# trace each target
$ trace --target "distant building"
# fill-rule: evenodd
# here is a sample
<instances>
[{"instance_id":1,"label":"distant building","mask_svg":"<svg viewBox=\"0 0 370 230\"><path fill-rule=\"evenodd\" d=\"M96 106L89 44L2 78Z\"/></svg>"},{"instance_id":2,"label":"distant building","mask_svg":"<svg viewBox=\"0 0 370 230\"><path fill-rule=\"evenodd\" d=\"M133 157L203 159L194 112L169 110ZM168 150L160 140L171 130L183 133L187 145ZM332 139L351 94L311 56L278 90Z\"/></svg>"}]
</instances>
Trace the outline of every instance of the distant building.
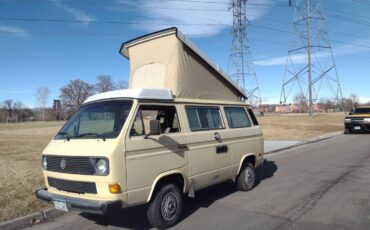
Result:
<instances>
[{"instance_id":1,"label":"distant building","mask_svg":"<svg viewBox=\"0 0 370 230\"><path fill-rule=\"evenodd\" d=\"M58 120L62 120L64 116L63 109L62 111L62 106L60 100L53 100L53 104L52 113L54 117L54 119Z\"/></svg>"},{"instance_id":2,"label":"distant building","mask_svg":"<svg viewBox=\"0 0 370 230\"><path fill-rule=\"evenodd\" d=\"M308 106L303 106L301 109L299 105L293 104L263 104L259 106L259 111L265 113L292 113L307 112L308 108ZM319 105L317 104L313 104L313 111L316 112L320 112L321 110Z\"/></svg>"}]
</instances>

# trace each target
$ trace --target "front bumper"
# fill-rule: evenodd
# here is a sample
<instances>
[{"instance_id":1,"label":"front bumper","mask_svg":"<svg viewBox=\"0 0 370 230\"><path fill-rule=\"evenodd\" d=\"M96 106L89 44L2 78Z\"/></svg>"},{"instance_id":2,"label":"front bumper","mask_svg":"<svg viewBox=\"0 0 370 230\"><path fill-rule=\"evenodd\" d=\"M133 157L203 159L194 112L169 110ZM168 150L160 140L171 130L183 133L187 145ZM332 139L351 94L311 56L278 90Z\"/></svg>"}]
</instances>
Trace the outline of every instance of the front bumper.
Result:
<instances>
[{"instance_id":1,"label":"front bumper","mask_svg":"<svg viewBox=\"0 0 370 230\"><path fill-rule=\"evenodd\" d=\"M368 123L345 123L345 129L347 129L351 131L360 132L366 132L364 131L369 132L370 130L370 124ZM357 128L358 127L360 128Z\"/></svg>"},{"instance_id":2,"label":"front bumper","mask_svg":"<svg viewBox=\"0 0 370 230\"><path fill-rule=\"evenodd\" d=\"M50 193L46 188L42 188L35 191L36 197L41 200L48 202L53 202L54 200L67 202L68 209L76 209L85 212L97 214L102 214L106 215L119 210L122 208L122 200L107 201L103 201L89 200L78 198L74 198L66 196L58 195Z\"/></svg>"}]
</instances>

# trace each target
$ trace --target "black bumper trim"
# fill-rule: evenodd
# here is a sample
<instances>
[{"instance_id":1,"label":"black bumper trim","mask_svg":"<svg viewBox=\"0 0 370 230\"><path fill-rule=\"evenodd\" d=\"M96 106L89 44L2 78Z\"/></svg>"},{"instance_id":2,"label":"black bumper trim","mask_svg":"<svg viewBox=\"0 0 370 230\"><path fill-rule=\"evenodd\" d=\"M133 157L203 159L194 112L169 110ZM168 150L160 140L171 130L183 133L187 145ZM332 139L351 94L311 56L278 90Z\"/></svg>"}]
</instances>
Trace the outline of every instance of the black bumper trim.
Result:
<instances>
[{"instance_id":1,"label":"black bumper trim","mask_svg":"<svg viewBox=\"0 0 370 230\"><path fill-rule=\"evenodd\" d=\"M52 202L55 200L60 200L65 201L70 209L76 209L85 212L97 214L102 214L106 215L119 210L121 209L123 205L121 200L108 201L104 202L100 201L89 200L64 196L53 194L49 192L48 192L46 188L42 188L35 191L36 197L41 200L48 202Z\"/></svg>"},{"instance_id":2,"label":"black bumper trim","mask_svg":"<svg viewBox=\"0 0 370 230\"><path fill-rule=\"evenodd\" d=\"M349 123L345 123L345 129L348 129L352 131L359 132L366 132L370 131L370 124L363 124ZM354 127L356 126L360 126L362 128L359 130L355 130Z\"/></svg>"}]
</instances>

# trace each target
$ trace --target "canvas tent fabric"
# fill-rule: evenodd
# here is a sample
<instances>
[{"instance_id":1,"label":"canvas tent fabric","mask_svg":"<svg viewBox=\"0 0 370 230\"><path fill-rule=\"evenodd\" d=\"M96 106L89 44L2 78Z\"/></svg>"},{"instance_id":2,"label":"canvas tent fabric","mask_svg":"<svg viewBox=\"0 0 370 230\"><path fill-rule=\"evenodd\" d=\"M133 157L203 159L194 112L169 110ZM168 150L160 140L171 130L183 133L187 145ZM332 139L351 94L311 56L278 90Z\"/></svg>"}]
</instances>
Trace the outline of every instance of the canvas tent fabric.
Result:
<instances>
[{"instance_id":1,"label":"canvas tent fabric","mask_svg":"<svg viewBox=\"0 0 370 230\"><path fill-rule=\"evenodd\" d=\"M132 40L123 44L120 52L130 60L130 75L129 88L170 89L176 98L191 98L213 100L220 100L239 101L243 98L246 98L245 94L229 79L205 59L193 45L189 45L175 27L170 29L164 30Z\"/></svg>"}]
</instances>

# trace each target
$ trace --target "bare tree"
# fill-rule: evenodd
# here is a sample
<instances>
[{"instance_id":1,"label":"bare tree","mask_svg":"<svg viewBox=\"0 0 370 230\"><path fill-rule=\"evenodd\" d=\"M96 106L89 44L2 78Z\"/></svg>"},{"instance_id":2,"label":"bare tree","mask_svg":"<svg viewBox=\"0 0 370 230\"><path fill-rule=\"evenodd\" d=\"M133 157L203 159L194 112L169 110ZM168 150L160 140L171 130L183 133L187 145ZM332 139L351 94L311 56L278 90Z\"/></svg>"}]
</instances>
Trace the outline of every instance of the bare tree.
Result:
<instances>
[{"instance_id":1,"label":"bare tree","mask_svg":"<svg viewBox=\"0 0 370 230\"><path fill-rule=\"evenodd\" d=\"M351 94L347 101L348 106L351 108L357 108L359 105L359 99L356 94Z\"/></svg>"},{"instance_id":2,"label":"bare tree","mask_svg":"<svg viewBox=\"0 0 370 230\"><path fill-rule=\"evenodd\" d=\"M73 113L79 109L79 108L88 97L92 95L94 90L94 86L87 83L79 79L75 79L77 80L71 80L70 83L64 86L60 89L61 91L60 98L63 105L64 110L65 109L68 116L72 115Z\"/></svg>"},{"instance_id":3,"label":"bare tree","mask_svg":"<svg viewBox=\"0 0 370 230\"><path fill-rule=\"evenodd\" d=\"M100 93L114 90L114 84L111 76L107 75L100 75L96 78L97 82L97 83L94 84L94 88L97 93Z\"/></svg>"},{"instance_id":4,"label":"bare tree","mask_svg":"<svg viewBox=\"0 0 370 230\"><path fill-rule=\"evenodd\" d=\"M300 113L308 111L307 110L307 100L306 96L303 93L299 93L293 97L294 104L295 104L299 107L299 111Z\"/></svg>"},{"instance_id":5,"label":"bare tree","mask_svg":"<svg viewBox=\"0 0 370 230\"><path fill-rule=\"evenodd\" d=\"M36 100L39 106L41 107L42 111L42 118L44 122L45 120L45 107L47 106L49 99L50 95L50 91L48 87L43 86L39 86L37 89L36 94Z\"/></svg>"},{"instance_id":6,"label":"bare tree","mask_svg":"<svg viewBox=\"0 0 370 230\"><path fill-rule=\"evenodd\" d=\"M5 120L7 122L19 122L24 121L30 119L33 115L33 114L32 110L28 108L21 102L20 101L14 102L10 99L6 99L8 100L3 101L0 112L1 112L0 117L1 120Z\"/></svg>"},{"instance_id":7,"label":"bare tree","mask_svg":"<svg viewBox=\"0 0 370 230\"><path fill-rule=\"evenodd\" d=\"M332 102L329 98L325 97L321 97L323 98L320 98L320 102L319 103L321 107L326 111L324 112L328 112L328 110L334 108L334 105L333 100Z\"/></svg>"},{"instance_id":8,"label":"bare tree","mask_svg":"<svg viewBox=\"0 0 370 230\"><path fill-rule=\"evenodd\" d=\"M127 89L129 84L128 85L128 81L124 80L119 80L115 82L114 89L118 90L123 89Z\"/></svg>"},{"instance_id":9,"label":"bare tree","mask_svg":"<svg viewBox=\"0 0 370 230\"><path fill-rule=\"evenodd\" d=\"M3 102L3 109L6 111L7 115L6 122L9 122L10 119L10 122L13 118L13 101L12 99L8 99Z\"/></svg>"}]
</instances>

